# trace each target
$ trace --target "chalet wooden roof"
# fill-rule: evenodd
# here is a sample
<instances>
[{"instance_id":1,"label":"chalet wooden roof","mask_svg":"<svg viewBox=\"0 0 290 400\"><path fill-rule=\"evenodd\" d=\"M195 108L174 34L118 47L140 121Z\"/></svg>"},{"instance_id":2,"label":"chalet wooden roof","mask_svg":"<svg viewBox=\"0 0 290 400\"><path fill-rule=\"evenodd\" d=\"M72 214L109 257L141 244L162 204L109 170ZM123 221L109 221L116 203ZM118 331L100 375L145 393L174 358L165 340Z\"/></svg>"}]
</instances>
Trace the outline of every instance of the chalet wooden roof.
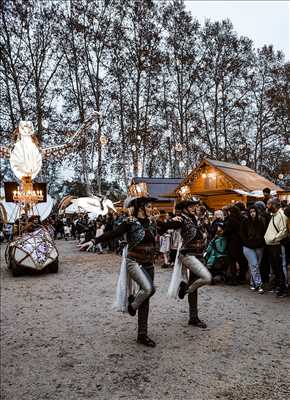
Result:
<instances>
[{"instance_id":1,"label":"chalet wooden roof","mask_svg":"<svg viewBox=\"0 0 290 400\"><path fill-rule=\"evenodd\" d=\"M131 184L135 184L145 182L147 186L148 192L149 195L156 198L161 201L165 201L172 200L172 196L169 196L183 180L185 178L154 178L140 177L136 177L132 179Z\"/></svg>"},{"instance_id":2,"label":"chalet wooden roof","mask_svg":"<svg viewBox=\"0 0 290 400\"><path fill-rule=\"evenodd\" d=\"M223 174L238 187L241 189L249 192L257 190L262 190L266 187L270 188L270 190L276 191L283 192L282 188L276 185L269 180L258 174L253 170L246 166L239 165L231 163L204 158L201 162L179 185L178 187L188 184L193 181L197 171L202 167L206 165L213 167Z\"/></svg>"}]
</instances>

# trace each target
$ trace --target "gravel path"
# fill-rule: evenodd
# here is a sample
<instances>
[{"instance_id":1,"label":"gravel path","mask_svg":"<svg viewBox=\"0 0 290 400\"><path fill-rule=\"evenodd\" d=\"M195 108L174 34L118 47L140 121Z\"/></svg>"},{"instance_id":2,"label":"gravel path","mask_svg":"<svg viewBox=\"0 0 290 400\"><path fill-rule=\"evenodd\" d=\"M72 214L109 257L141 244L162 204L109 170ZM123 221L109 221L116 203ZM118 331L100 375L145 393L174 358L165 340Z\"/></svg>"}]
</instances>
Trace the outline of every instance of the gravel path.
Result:
<instances>
[{"instance_id":1,"label":"gravel path","mask_svg":"<svg viewBox=\"0 0 290 400\"><path fill-rule=\"evenodd\" d=\"M208 328L203 330L187 325L188 307L186 301L175 301L166 297L171 272L157 267L155 279L157 290L151 301L150 336L158 343L155 349L144 348L135 342L136 330L136 318L114 312L112 306L120 261L120 257L110 254L98 255L78 252L73 241L58 241L61 262L59 273L13 278L3 262L4 245L1 249L1 400L83 400L92 399L113 400L117 399L140 400L210 400L214 399L237 400L285 400L290 398L290 298L277 299L271 294L260 295L249 291L246 287L212 286L200 289L200 317L208 322Z\"/></svg>"}]
</instances>

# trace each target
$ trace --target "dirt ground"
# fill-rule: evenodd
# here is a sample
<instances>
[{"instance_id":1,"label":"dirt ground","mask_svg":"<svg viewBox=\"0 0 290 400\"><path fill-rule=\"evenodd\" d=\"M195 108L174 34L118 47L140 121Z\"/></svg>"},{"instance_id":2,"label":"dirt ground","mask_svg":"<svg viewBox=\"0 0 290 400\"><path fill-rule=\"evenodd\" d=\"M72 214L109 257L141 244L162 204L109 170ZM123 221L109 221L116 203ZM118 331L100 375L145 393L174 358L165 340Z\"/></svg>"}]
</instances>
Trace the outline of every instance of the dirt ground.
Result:
<instances>
[{"instance_id":1,"label":"dirt ground","mask_svg":"<svg viewBox=\"0 0 290 400\"><path fill-rule=\"evenodd\" d=\"M142 347L135 342L136 332L136 318L118 313L112 309L120 261L120 257L110 254L79 253L73 241L57 241L61 260L59 273L13 278L2 259L5 246L1 245L1 400L84 400L88 399L169 400L210 400L214 399L237 400L285 400L290 398L290 298L277 299L271 294L260 295L249 291L247 287L234 287L219 285L201 288L199 300L200 317L208 322L208 328L204 330L187 325L188 309L187 301L169 299L166 294L172 270L163 270L157 267L155 279L157 290L151 301L150 335L157 343L157 347L153 349Z\"/></svg>"}]
</instances>

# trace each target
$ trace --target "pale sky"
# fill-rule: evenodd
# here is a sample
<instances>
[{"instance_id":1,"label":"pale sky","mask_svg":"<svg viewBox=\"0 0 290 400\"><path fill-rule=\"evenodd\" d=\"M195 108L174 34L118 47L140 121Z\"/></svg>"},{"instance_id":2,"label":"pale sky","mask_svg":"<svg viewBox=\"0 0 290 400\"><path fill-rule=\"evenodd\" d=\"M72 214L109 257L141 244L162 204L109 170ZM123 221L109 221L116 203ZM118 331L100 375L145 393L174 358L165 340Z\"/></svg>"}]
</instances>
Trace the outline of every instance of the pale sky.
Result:
<instances>
[{"instance_id":1,"label":"pale sky","mask_svg":"<svg viewBox=\"0 0 290 400\"><path fill-rule=\"evenodd\" d=\"M192 15L197 18L202 25L205 19L218 20L229 18L233 24L235 30L239 36L246 36L253 40L253 44L255 48L260 48L265 44L269 45L272 44L275 50L282 50L285 55L286 61L290 59L289 39L290 35L289 23L290 15L290 1L286 0L200 0L185 1L187 9L191 11Z\"/></svg>"}]
</instances>

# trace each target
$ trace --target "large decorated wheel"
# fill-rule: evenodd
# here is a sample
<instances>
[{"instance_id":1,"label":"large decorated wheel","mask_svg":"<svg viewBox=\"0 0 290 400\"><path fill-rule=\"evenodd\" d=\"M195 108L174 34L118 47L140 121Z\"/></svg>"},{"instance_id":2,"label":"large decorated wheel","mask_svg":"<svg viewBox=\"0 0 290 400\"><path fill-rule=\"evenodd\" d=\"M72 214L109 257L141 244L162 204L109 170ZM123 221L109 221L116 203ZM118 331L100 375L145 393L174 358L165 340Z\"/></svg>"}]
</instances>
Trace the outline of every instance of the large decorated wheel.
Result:
<instances>
[{"instance_id":1,"label":"large decorated wheel","mask_svg":"<svg viewBox=\"0 0 290 400\"><path fill-rule=\"evenodd\" d=\"M58 270L58 252L51 234L48 229L41 227L32 232L24 234L23 236L10 243L7 247L5 257L8 268L12 270L13 275L17 276L27 269L39 271L47 268L51 272L56 273Z\"/></svg>"}]
</instances>

